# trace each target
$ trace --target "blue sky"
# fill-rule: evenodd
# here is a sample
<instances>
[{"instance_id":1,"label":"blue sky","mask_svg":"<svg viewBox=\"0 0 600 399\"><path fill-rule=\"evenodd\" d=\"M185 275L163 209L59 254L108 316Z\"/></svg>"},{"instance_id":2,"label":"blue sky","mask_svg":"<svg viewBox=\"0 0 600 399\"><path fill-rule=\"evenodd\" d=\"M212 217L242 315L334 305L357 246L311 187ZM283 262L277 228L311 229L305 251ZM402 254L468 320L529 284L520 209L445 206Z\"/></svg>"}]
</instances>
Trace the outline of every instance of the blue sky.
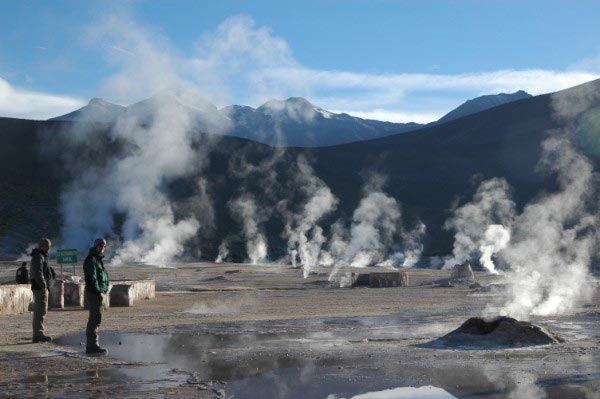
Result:
<instances>
[{"instance_id":1,"label":"blue sky","mask_svg":"<svg viewBox=\"0 0 600 399\"><path fill-rule=\"evenodd\" d=\"M483 94L524 89L533 94L547 93L600 77L600 1L511 1L507 0L433 1L221 1L217 2L177 1L86 2L82 1L7 1L0 2L0 115L41 119L71 111L97 96L125 105L141 100L164 88L182 86L194 89L220 106L235 103L257 106L270 99L303 96L325 109L385 120L423 122L436 119L465 100Z\"/></svg>"}]
</instances>

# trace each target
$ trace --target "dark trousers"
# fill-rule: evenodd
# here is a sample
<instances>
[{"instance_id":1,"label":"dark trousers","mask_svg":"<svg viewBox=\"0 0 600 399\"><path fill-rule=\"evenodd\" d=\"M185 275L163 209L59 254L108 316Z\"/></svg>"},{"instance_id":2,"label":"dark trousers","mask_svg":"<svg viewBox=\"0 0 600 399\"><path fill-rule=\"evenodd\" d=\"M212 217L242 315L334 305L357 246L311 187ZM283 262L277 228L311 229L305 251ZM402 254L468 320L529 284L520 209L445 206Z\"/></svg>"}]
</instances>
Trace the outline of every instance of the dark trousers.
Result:
<instances>
[{"instance_id":1,"label":"dark trousers","mask_svg":"<svg viewBox=\"0 0 600 399\"><path fill-rule=\"evenodd\" d=\"M86 291L85 293L86 301L89 307L89 315L86 332L87 344L87 348L99 347L98 330L101 324L102 318L103 307L102 300L103 299L101 294L92 293Z\"/></svg>"},{"instance_id":2,"label":"dark trousers","mask_svg":"<svg viewBox=\"0 0 600 399\"><path fill-rule=\"evenodd\" d=\"M33 295L34 299L33 310L33 321L32 325L33 329L33 338L38 338L44 336L44 321L47 313L48 307L48 292L45 288L38 290L32 290Z\"/></svg>"}]
</instances>

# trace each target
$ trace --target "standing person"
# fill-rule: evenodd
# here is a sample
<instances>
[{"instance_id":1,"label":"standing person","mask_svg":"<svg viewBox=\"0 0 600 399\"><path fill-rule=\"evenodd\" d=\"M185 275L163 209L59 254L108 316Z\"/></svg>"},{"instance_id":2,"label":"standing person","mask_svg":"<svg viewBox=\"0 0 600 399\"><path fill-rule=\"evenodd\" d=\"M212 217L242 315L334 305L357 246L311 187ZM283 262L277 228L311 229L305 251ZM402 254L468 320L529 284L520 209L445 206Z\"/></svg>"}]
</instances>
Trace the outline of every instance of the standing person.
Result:
<instances>
[{"instance_id":1,"label":"standing person","mask_svg":"<svg viewBox=\"0 0 600 399\"><path fill-rule=\"evenodd\" d=\"M17 269L16 274L16 283L19 284L30 284L29 272L27 268L27 262L22 262L21 267Z\"/></svg>"},{"instance_id":2,"label":"standing person","mask_svg":"<svg viewBox=\"0 0 600 399\"><path fill-rule=\"evenodd\" d=\"M52 338L44 334L44 322L48 308L48 293L50 289L50 269L48 265L48 253L51 248L51 243L49 239L44 238L39 241L38 248L33 249L31 253L31 287L34 299L33 323L33 336L32 343L45 342L50 342Z\"/></svg>"},{"instance_id":3,"label":"standing person","mask_svg":"<svg viewBox=\"0 0 600 399\"><path fill-rule=\"evenodd\" d=\"M108 276L103 263L104 252L108 243L103 238L99 238L94 241L94 246L90 248L89 253L85 260L83 265L85 277L85 298L89 308L89 317L87 325L86 334L87 340L86 353L91 354L106 354L107 350L99 346L98 331L101 324L103 304L102 303L102 295L108 292Z\"/></svg>"}]
</instances>

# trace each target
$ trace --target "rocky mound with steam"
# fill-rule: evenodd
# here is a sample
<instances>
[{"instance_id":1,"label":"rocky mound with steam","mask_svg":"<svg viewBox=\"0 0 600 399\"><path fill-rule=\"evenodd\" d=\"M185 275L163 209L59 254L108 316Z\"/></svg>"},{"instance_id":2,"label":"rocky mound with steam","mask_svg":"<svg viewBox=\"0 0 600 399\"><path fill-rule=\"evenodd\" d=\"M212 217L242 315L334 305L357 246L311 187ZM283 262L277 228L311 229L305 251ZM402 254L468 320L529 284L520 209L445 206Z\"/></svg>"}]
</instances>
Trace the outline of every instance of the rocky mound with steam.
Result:
<instances>
[{"instance_id":1,"label":"rocky mound with steam","mask_svg":"<svg viewBox=\"0 0 600 399\"><path fill-rule=\"evenodd\" d=\"M482 318L476 317L467 320L460 327L446 335L429 343L429 346L440 348L481 349L510 348L553 344L565 341L559 336L550 332L544 328L524 321L520 321L509 317L499 317L488 321Z\"/></svg>"}]
</instances>

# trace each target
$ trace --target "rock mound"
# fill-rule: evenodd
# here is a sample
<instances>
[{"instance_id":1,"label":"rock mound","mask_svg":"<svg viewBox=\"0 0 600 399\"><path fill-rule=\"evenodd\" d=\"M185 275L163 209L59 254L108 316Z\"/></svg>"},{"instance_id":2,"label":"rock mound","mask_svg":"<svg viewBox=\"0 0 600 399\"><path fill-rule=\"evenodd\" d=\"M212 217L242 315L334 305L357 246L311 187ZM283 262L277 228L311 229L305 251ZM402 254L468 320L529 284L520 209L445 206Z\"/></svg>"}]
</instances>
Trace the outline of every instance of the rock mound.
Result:
<instances>
[{"instance_id":1,"label":"rock mound","mask_svg":"<svg viewBox=\"0 0 600 399\"><path fill-rule=\"evenodd\" d=\"M206 282L221 281L227 281L229 280L225 277L220 275L221 276L217 276L209 278L203 279L202 282Z\"/></svg>"},{"instance_id":2,"label":"rock mound","mask_svg":"<svg viewBox=\"0 0 600 399\"><path fill-rule=\"evenodd\" d=\"M507 292L510 288L511 287L507 284L493 283L495 284L490 284L485 286L481 286L481 284L478 288L477 286L473 287L474 288L476 293L485 294L489 294L496 295L501 294Z\"/></svg>"},{"instance_id":3,"label":"rock mound","mask_svg":"<svg viewBox=\"0 0 600 399\"><path fill-rule=\"evenodd\" d=\"M440 279L433 282L433 288L443 288L456 287L460 286L469 287L473 284L473 280L465 278L447 278L443 279Z\"/></svg>"},{"instance_id":4,"label":"rock mound","mask_svg":"<svg viewBox=\"0 0 600 399\"><path fill-rule=\"evenodd\" d=\"M430 343L434 347L460 348L463 349L483 349L512 348L539 345L544 345L565 342L562 338L550 332L544 328L527 322L521 321L508 317L500 317L487 321L482 318L477 317L468 319L460 327L446 335Z\"/></svg>"}]
</instances>

